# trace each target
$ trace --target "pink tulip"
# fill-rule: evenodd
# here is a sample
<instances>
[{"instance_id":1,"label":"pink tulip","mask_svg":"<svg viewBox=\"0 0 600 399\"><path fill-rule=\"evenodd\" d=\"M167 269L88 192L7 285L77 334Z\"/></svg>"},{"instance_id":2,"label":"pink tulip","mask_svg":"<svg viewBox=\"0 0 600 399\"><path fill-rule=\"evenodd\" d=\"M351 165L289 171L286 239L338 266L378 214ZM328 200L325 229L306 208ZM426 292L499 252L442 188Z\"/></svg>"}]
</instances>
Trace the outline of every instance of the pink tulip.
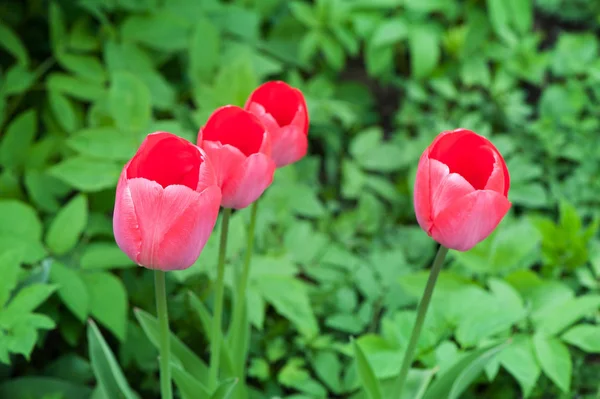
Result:
<instances>
[{"instance_id":1,"label":"pink tulip","mask_svg":"<svg viewBox=\"0 0 600 399\"><path fill-rule=\"evenodd\" d=\"M260 86L253 92L247 101L245 108L257 116L268 130L272 141L272 157L277 167L281 167L296 162L306 155L308 144L308 136L309 118L305 99L301 91L281 81L271 81Z\"/></svg>"},{"instance_id":2,"label":"pink tulip","mask_svg":"<svg viewBox=\"0 0 600 399\"><path fill-rule=\"evenodd\" d=\"M509 173L503 157L489 140L465 128L441 133L423 153L419 162L414 189L414 204L417 220L422 229L435 240L445 247L461 251L467 251L484 239L493 231L511 207L511 203L507 199L510 183Z\"/></svg>"},{"instance_id":3,"label":"pink tulip","mask_svg":"<svg viewBox=\"0 0 600 399\"><path fill-rule=\"evenodd\" d=\"M134 156L123 168L117 187L113 221L113 229L117 244L135 263L150 269L157 269L165 271L186 269L197 260L216 223L221 197L214 170L206 155L200 148L189 142L172 134L164 132L157 132L147 136Z\"/></svg>"},{"instance_id":4,"label":"pink tulip","mask_svg":"<svg viewBox=\"0 0 600 399\"><path fill-rule=\"evenodd\" d=\"M229 105L217 109L209 118L205 126L201 128L198 134L198 145L205 150L214 165L217 177L217 183L222 191L222 197L221 206L228 208L240 209L246 207L259 198L266 189L272 182L275 169L275 165L270 156L271 152L271 145L268 133L258 118L249 112L239 107Z\"/></svg>"}]
</instances>

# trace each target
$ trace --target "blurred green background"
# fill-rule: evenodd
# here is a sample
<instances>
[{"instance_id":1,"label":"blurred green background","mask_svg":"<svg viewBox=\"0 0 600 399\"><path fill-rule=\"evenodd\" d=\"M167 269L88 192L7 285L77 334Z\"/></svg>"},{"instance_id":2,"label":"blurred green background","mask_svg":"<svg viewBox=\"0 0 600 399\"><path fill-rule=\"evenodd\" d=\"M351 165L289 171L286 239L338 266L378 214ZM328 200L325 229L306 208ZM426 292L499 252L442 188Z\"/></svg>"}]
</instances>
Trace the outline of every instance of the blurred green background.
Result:
<instances>
[{"instance_id":1,"label":"blurred green background","mask_svg":"<svg viewBox=\"0 0 600 399\"><path fill-rule=\"evenodd\" d=\"M96 382L98 347L86 333L88 317L96 321L133 389L143 398L158 398L157 353L133 315L136 307L154 315L153 274L132 264L114 243L111 216L116 182L122 167L147 133L162 129L192 140L213 109L224 104L243 105L248 94L264 80L281 79L304 90L311 115L309 156L279 171L261 203L248 302L254 331L250 351L249 380L256 398L361 398L350 338L355 337L383 383L396 375L436 245L416 225L412 205L412 182L420 154L438 132L463 126L491 138L507 159L512 181L509 197L514 207L492 236L468 253L453 253L440 279L414 366L423 384L493 338L512 338L512 343L491 361L461 398L600 398L600 239L597 222L600 209L600 2L596 0L158 0L0 1L0 399L102 399ZM207 358L208 346L188 292L192 291L211 308L218 236L214 233L198 262L186 271L170 273L168 283L172 329L189 349L190 362ZM243 254L249 211L235 212L230 229L229 265L238 265Z\"/></svg>"}]
</instances>

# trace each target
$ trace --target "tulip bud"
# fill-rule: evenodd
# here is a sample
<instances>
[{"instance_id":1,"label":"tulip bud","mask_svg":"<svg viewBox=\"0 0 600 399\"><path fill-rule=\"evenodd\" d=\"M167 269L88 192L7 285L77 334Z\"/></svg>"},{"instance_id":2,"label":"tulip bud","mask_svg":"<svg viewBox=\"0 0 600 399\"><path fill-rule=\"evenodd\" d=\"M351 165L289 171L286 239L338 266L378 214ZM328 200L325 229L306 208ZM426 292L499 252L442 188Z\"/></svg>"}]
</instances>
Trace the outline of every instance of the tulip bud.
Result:
<instances>
[{"instance_id":1,"label":"tulip bud","mask_svg":"<svg viewBox=\"0 0 600 399\"><path fill-rule=\"evenodd\" d=\"M271 81L260 86L252 93L247 101L245 108L257 116L270 133L272 145L272 152L271 156L278 168L295 162L307 155L309 118L305 100L301 91L288 85L281 81Z\"/></svg>"},{"instance_id":2,"label":"tulip bud","mask_svg":"<svg viewBox=\"0 0 600 399\"><path fill-rule=\"evenodd\" d=\"M205 151L215 167L217 182L222 191L222 198L221 205L226 208L242 209L246 207L260 197L273 180L275 165L270 156L271 152L271 143L266 129L256 116L239 107L229 105L217 109L209 118L205 125L198 133L198 145Z\"/></svg>"},{"instance_id":3,"label":"tulip bud","mask_svg":"<svg viewBox=\"0 0 600 399\"><path fill-rule=\"evenodd\" d=\"M117 186L113 222L114 235L118 246L138 265L151 269L157 269L165 271L186 269L197 260L215 225L221 200L221 194L212 165L200 148L181 138L167 132L157 132L147 136L132 159L124 166Z\"/></svg>"},{"instance_id":4,"label":"tulip bud","mask_svg":"<svg viewBox=\"0 0 600 399\"><path fill-rule=\"evenodd\" d=\"M435 240L445 247L461 251L467 251L487 237L496 227L512 206L507 197L510 184L509 173L502 155L489 140L465 128L441 133L423 153L418 166L414 189L414 204L417 220L422 229Z\"/></svg>"}]
</instances>

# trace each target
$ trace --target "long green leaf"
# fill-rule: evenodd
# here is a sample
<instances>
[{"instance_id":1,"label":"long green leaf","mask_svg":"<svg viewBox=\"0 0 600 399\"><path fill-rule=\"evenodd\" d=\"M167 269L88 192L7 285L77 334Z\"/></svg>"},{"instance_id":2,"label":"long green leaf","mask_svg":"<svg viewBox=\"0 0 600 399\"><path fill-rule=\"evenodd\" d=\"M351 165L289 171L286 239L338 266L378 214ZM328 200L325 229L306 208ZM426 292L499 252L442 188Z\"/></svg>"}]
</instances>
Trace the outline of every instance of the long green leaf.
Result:
<instances>
[{"instance_id":1,"label":"long green leaf","mask_svg":"<svg viewBox=\"0 0 600 399\"><path fill-rule=\"evenodd\" d=\"M379 383L367 359L359 345L353 339L353 344L358 373L364 390L367 394L369 399L382 399L381 390Z\"/></svg>"},{"instance_id":2,"label":"long green leaf","mask_svg":"<svg viewBox=\"0 0 600 399\"><path fill-rule=\"evenodd\" d=\"M170 344L171 348L171 354L176 361L189 373L197 379L201 381L206 381L208 377L208 368L205 362L201 359L172 333L171 334ZM137 319L145 333L153 345L158 349L159 339L159 329L157 319L141 309L136 309L134 312Z\"/></svg>"},{"instance_id":3,"label":"long green leaf","mask_svg":"<svg viewBox=\"0 0 600 399\"><path fill-rule=\"evenodd\" d=\"M474 351L462 359L446 372L439 376L426 392L424 399L457 399L461 394L480 374L484 369L485 365L508 345L510 342L505 342L498 345L479 349Z\"/></svg>"},{"instance_id":4,"label":"long green leaf","mask_svg":"<svg viewBox=\"0 0 600 399\"><path fill-rule=\"evenodd\" d=\"M127 399L138 399L139 397L130 387L111 350L94 322L91 319L88 324L88 330L87 334L89 349L89 353L94 373L99 384L108 398L116 398L123 397Z\"/></svg>"},{"instance_id":5,"label":"long green leaf","mask_svg":"<svg viewBox=\"0 0 600 399\"><path fill-rule=\"evenodd\" d=\"M171 362L171 369L174 382L182 396L183 399L210 399L210 393L206 387L197 379L177 365Z\"/></svg>"},{"instance_id":6,"label":"long green leaf","mask_svg":"<svg viewBox=\"0 0 600 399\"><path fill-rule=\"evenodd\" d=\"M226 380L222 381L213 394L210 399L226 399L230 398L230 397L234 390L233 390L238 381L238 378L231 378Z\"/></svg>"}]
</instances>

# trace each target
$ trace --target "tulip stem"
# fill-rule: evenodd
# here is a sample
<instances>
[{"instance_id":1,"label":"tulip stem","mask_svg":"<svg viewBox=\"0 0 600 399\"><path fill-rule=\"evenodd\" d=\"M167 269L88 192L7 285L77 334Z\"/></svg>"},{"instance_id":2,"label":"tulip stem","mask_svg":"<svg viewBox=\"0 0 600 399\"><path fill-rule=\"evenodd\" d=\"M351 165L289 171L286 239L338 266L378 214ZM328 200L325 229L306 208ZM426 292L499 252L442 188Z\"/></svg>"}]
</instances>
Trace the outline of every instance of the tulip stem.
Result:
<instances>
[{"instance_id":1,"label":"tulip stem","mask_svg":"<svg viewBox=\"0 0 600 399\"><path fill-rule=\"evenodd\" d=\"M221 329L224 297L224 278L226 251L229 221L231 213L231 208L225 208L223 214L221 225L221 231L217 271L217 276L215 296L215 300L211 339L209 379L209 385L211 389L215 389L217 385L217 380L219 369L220 353L221 349L222 333Z\"/></svg>"},{"instance_id":2,"label":"tulip stem","mask_svg":"<svg viewBox=\"0 0 600 399\"><path fill-rule=\"evenodd\" d=\"M234 365L236 368L236 376L242 381L244 373L246 358L245 354L247 338L248 326L247 317L245 317L246 306L246 293L249 277L250 267L254 244L255 228L257 216L258 199L252 205L249 227L247 233L247 244L244 262L238 281L235 301L235 305L232 322L232 353L240 363Z\"/></svg>"},{"instance_id":3,"label":"tulip stem","mask_svg":"<svg viewBox=\"0 0 600 399\"><path fill-rule=\"evenodd\" d=\"M171 371L170 370L170 335L166 293L165 272L159 270L155 270L155 293L160 335L160 357L159 361L160 369L160 377L161 399L172 399Z\"/></svg>"},{"instance_id":4,"label":"tulip stem","mask_svg":"<svg viewBox=\"0 0 600 399\"><path fill-rule=\"evenodd\" d=\"M445 246L440 246L431 268L424 292L418 307L416 320L412 330L410 340L405 352L400 372L395 384L392 399L401 399L402 391L417 347L418 341L425 319L427 311L437 279L442 268L448 250Z\"/></svg>"}]
</instances>

